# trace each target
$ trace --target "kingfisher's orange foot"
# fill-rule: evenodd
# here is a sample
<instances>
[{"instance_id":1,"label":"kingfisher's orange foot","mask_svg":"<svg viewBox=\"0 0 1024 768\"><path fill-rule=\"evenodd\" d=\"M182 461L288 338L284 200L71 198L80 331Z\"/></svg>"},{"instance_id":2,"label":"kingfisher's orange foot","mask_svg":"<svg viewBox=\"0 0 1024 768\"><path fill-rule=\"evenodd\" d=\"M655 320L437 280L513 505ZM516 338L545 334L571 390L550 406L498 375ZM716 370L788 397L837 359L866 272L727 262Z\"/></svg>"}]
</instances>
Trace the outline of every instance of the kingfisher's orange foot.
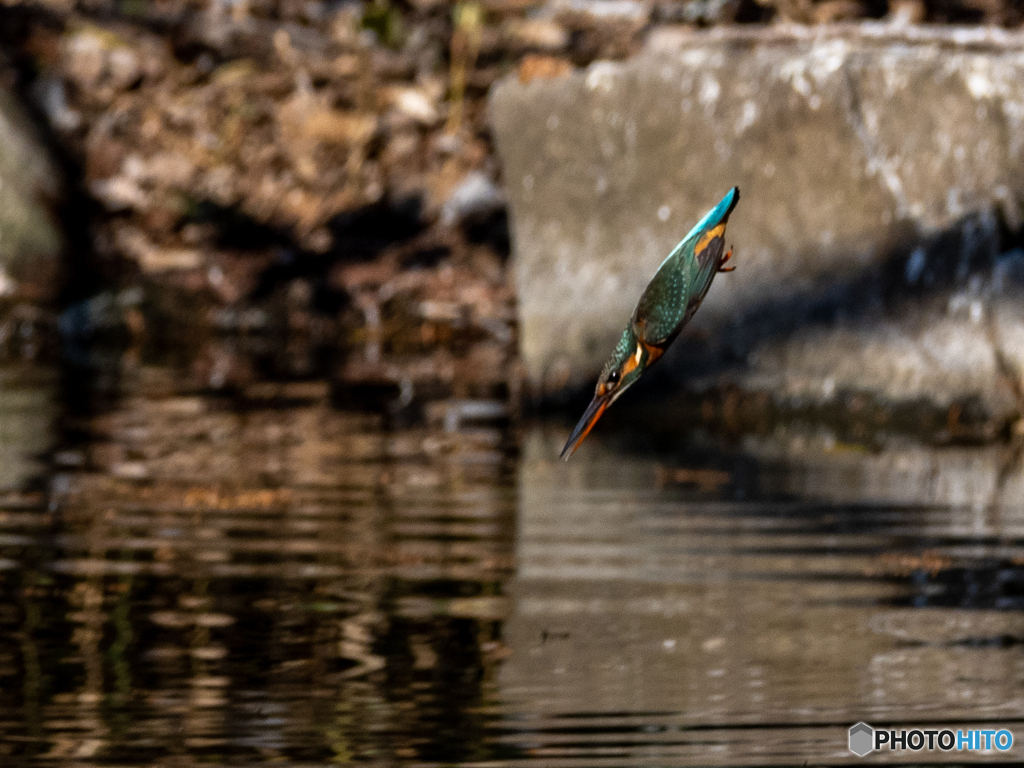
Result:
<instances>
[{"instance_id":1,"label":"kingfisher's orange foot","mask_svg":"<svg viewBox=\"0 0 1024 768\"><path fill-rule=\"evenodd\" d=\"M735 266L731 266L727 267L725 265L731 258L733 254L733 250L731 248L727 251L719 265L718 272L730 272L735 270Z\"/></svg>"}]
</instances>

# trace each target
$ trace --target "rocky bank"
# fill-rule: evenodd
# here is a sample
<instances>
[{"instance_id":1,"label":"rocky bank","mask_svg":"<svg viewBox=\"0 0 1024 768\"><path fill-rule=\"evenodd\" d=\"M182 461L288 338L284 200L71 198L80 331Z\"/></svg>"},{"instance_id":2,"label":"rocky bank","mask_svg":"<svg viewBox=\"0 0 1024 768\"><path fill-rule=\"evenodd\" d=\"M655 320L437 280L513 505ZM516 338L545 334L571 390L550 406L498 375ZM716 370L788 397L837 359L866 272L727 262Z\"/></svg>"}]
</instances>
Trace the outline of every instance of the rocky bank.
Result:
<instances>
[{"instance_id":1,"label":"rocky bank","mask_svg":"<svg viewBox=\"0 0 1024 768\"><path fill-rule=\"evenodd\" d=\"M888 403L926 402L938 408L971 404L1001 422L1020 415L1024 383L1024 251L1017 249L1024 196L1024 35L1002 31L864 24L655 34L642 54L624 63L598 63L566 77L526 83L509 77L492 92L492 118L510 202L522 356L532 384L545 394L584 384L595 376L661 259L732 184L743 194L728 230L736 271L718 277L698 315L659 369L661 380L692 391L731 385L797 405L842 401L859 392Z\"/></svg>"}]
</instances>

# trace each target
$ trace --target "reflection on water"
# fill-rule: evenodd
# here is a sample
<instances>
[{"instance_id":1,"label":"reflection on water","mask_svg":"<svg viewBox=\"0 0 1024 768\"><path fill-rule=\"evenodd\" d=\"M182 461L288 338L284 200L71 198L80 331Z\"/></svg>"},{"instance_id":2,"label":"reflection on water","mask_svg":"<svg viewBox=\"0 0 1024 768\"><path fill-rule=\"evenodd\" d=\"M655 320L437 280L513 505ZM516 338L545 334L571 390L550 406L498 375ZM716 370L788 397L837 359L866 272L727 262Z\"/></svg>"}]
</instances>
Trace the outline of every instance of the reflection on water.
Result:
<instances>
[{"instance_id":1,"label":"reflection on water","mask_svg":"<svg viewBox=\"0 0 1024 768\"><path fill-rule=\"evenodd\" d=\"M884 457L805 449L807 441L785 449L752 441L731 468L680 471L591 449L588 461L565 469L550 459L559 445L554 437L527 441L521 478L517 573L507 589L515 610L503 626L505 642L515 651L500 669L499 685L505 709L530 715L511 740L527 745L536 764L749 764L847 758L846 729L854 722L927 724L1008 721L1017 733L1024 712L1019 693L1024 677L1024 569L1024 496L993 493L986 470L1006 464L1006 448L897 452ZM726 486L717 494L698 490L701 477L717 478ZM1020 487L1023 469L1003 470L1003 485Z\"/></svg>"},{"instance_id":2,"label":"reflection on water","mask_svg":"<svg viewBox=\"0 0 1024 768\"><path fill-rule=\"evenodd\" d=\"M1024 466L1014 447L928 449L910 445L868 453L809 432L759 437L729 448L695 436L670 458L611 452L596 435L567 465L556 460L564 431L530 430L517 444L495 405L434 404L436 427L387 428L376 415L344 410L344 399L322 382L248 384L229 398L191 388L170 370L144 367L103 406L55 412L55 379L33 370L0 375L0 764L192 766L204 763L320 766L338 763L590 766L797 763L846 759L845 730L853 722L967 725L1000 721L1024 741L1024 614Z\"/></svg>"},{"instance_id":3,"label":"reflection on water","mask_svg":"<svg viewBox=\"0 0 1024 768\"><path fill-rule=\"evenodd\" d=\"M8 492L0 508L0 711L0 754L58 761L80 757L87 764L292 759L300 761L473 757L486 725L478 711L502 653L499 624L509 610L500 585L511 571L515 508L501 431L483 426L456 434L412 429L387 436L375 417L337 409L325 384L258 385L230 399L175 393L169 372L154 370L110 409L91 417L71 416L68 445L56 452L50 495Z\"/></svg>"},{"instance_id":4,"label":"reflection on water","mask_svg":"<svg viewBox=\"0 0 1024 768\"><path fill-rule=\"evenodd\" d=\"M48 368L29 365L15 365L7 367L0 365L0 489L17 487L29 482L41 472L40 460L55 441L57 372Z\"/></svg>"}]
</instances>

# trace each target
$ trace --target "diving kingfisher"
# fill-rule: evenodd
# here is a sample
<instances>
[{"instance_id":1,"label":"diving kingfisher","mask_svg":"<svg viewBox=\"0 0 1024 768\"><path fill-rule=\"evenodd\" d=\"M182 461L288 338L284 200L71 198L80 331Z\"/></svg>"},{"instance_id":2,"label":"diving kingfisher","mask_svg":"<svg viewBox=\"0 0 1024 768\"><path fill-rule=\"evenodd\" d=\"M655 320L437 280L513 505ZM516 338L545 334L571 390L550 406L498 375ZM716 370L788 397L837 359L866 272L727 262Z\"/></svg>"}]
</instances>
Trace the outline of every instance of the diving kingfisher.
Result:
<instances>
[{"instance_id":1,"label":"diving kingfisher","mask_svg":"<svg viewBox=\"0 0 1024 768\"><path fill-rule=\"evenodd\" d=\"M734 267L725 265L732 256L732 250L724 251L724 234L728 219L739 200L739 188L733 187L724 197L690 232L663 261L654 277L645 289L617 346L600 374L593 399L570 436L560 456L567 461L607 408L633 384L668 348L699 307L716 273L732 271Z\"/></svg>"}]
</instances>

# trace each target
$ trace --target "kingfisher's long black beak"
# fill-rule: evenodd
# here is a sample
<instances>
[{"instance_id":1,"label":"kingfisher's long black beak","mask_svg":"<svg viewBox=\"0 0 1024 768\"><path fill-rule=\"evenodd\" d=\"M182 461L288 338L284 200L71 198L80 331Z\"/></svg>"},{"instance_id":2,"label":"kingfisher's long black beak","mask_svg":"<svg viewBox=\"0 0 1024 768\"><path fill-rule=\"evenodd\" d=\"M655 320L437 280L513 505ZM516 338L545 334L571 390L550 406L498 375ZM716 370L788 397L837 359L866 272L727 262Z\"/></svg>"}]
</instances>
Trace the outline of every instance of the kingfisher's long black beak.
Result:
<instances>
[{"instance_id":1,"label":"kingfisher's long black beak","mask_svg":"<svg viewBox=\"0 0 1024 768\"><path fill-rule=\"evenodd\" d=\"M595 395L570 436L561 454L562 460L567 460L581 443L613 400L613 395Z\"/></svg>"}]
</instances>

